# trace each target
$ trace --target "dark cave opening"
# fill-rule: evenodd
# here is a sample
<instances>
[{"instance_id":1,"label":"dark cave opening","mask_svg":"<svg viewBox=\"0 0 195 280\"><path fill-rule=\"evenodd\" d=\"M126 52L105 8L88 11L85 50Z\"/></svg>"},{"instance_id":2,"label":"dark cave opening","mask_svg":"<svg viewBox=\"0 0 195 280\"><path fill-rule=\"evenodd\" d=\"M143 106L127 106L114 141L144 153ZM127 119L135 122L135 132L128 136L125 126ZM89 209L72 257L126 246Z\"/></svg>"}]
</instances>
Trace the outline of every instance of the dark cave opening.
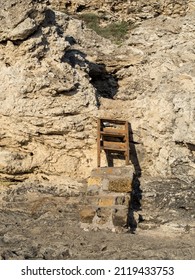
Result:
<instances>
[{"instance_id":1,"label":"dark cave opening","mask_svg":"<svg viewBox=\"0 0 195 280\"><path fill-rule=\"evenodd\" d=\"M77 64L78 65L86 71L90 78L90 82L94 87L96 90L97 98L103 97L113 99L113 98L116 94L118 90L118 82L117 77L113 74L108 72L104 63L95 63L88 60L86 59L87 55L79 50L75 49L71 49L67 51L66 52L62 58L62 62L66 62L69 63L74 68ZM73 38L71 38L71 42L75 45L75 41L73 42ZM67 39L70 43L70 38L66 38ZM86 69L86 65L87 67L89 69Z\"/></svg>"}]
</instances>

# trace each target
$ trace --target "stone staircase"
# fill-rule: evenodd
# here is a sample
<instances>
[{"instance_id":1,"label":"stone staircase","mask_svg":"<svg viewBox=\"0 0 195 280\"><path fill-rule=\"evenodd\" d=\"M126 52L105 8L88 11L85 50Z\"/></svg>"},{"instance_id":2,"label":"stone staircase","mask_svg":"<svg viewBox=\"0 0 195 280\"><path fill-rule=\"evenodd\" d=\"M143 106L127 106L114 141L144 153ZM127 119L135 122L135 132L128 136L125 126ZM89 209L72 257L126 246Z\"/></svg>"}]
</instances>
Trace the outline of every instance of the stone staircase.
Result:
<instances>
[{"instance_id":1,"label":"stone staircase","mask_svg":"<svg viewBox=\"0 0 195 280\"><path fill-rule=\"evenodd\" d=\"M97 230L102 229L114 231L123 231L125 226L127 225L128 215L130 203L130 199L132 188L133 173L133 169L130 165L125 167L108 167L98 168L93 170L89 179L87 189L84 198L83 206L80 210L80 226L85 230Z\"/></svg>"}]
</instances>

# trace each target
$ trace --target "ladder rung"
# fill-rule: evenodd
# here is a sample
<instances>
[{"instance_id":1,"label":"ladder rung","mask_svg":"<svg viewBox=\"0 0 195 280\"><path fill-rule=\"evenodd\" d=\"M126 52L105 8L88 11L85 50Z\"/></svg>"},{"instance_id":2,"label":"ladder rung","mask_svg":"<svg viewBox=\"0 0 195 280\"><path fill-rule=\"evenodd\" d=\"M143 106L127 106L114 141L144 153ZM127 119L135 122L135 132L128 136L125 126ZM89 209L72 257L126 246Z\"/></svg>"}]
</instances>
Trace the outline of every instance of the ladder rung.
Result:
<instances>
[{"instance_id":1,"label":"ladder rung","mask_svg":"<svg viewBox=\"0 0 195 280\"><path fill-rule=\"evenodd\" d=\"M126 151L127 150L126 143L117 142L113 142L103 141L101 144L101 149L108 150L124 151Z\"/></svg>"},{"instance_id":2,"label":"ladder rung","mask_svg":"<svg viewBox=\"0 0 195 280\"><path fill-rule=\"evenodd\" d=\"M108 146L103 146L102 145L101 150L105 150L118 151L124 152L127 150L123 148L115 148Z\"/></svg>"},{"instance_id":3,"label":"ladder rung","mask_svg":"<svg viewBox=\"0 0 195 280\"><path fill-rule=\"evenodd\" d=\"M124 137L126 134L125 130L119 130L121 131L117 130L111 130L113 131L110 130L108 131L101 131L100 133L101 135L110 136L117 137L115 136L120 137Z\"/></svg>"},{"instance_id":4,"label":"ladder rung","mask_svg":"<svg viewBox=\"0 0 195 280\"><path fill-rule=\"evenodd\" d=\"M126 122L127 124L127 121L121 120L107 119L100 119L100 121L101 123L106 122L113 124L125 125Z\"/></svg>"}]
</instances>

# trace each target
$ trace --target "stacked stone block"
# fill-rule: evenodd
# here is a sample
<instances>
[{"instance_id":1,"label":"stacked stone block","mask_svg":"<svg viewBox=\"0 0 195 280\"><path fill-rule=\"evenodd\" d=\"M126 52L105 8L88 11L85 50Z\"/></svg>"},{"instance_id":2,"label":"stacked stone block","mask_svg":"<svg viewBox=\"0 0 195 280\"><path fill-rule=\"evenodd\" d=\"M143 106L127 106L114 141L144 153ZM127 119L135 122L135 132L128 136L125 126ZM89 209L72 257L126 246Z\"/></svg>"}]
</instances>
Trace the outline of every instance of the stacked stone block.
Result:
<instances>
[{"instance_id":1,"label":"stacked stone block","mask_svg":"<svg viewBox=\"0 0 195 280\"><path fill-rule=\"evenodd\" d=\"M91 175L88 181L88 186L86 191L84 205L80 211L80 221L81 227L87 230L93 230L104 229L114 231L120 231L124 229L127 224L129 206L130 204L130 195L132 187L133 169L129 167L109 167L94 169L91 173Z\"/></svg>"}]
</instances>

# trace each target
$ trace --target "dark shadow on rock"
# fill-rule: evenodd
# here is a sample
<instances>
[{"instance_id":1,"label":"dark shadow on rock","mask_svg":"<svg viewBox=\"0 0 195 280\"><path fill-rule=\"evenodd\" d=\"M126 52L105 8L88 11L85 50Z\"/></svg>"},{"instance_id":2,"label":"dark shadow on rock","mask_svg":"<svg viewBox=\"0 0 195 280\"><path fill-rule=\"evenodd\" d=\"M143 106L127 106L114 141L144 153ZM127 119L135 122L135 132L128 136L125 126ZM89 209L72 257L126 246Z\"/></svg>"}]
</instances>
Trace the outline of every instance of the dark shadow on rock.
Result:
<instances>
[{"instance_id":1,"label":"dark shadow on rock","mask_svg":"<svg viewBox=\"0 0 195 280\"><path fill-rule=\"evenodd\" d=\"M107 72L105 64L99 64L89 63L89 67L90 71L89 70L89 75L91 78L91 82L94 87L95 87L97 91L98 97L101 97L113 99L113 98L116 94L118 90L118 82L116 76L115 76L112 74Z\"/></svg>"},{"instance_id":2,"label":"dark shadow on rock","mask_svg":"<svg viewBox=\"0 0 195 280\"><path fill-rule=\"evenodd\" d=\"M59 37L64 38L64 32L63 27L58 24L56 20L56 17L55 12L50 9L47 9L45 12L45 17L44 21L42 25L44 27L49 27L47 26L54 27L55 27L57 33Z\"/></svg>"},{"instance_id":3,"label":"dark shadow on rock","mask_svg":"<svg viewBox=\"0 0 195 280\"><path fill-rule=\"evenodd\" d=\"M77 43L74 37L72 36L66 36L65 38L65 42L66 40L71 46Z\"/></svg>"},{"instance_id":4,"label":"dark shadow on rock","mask_svg":"<svg viewBox=\"0 0 195 280\"><path fill-rule=\"evenodd\" d=\"M47 9L45 12L45 17L44 21L43 26L51 26L55 25L55 26L57 25L55 17L55 12L50 9Z\"/></svg>"},{"instance_id":5,"label":"dark shadow on rock","mask_svg":"<svg viewBox=\"0 0 195 280\"><path fill-rule=\"evenodd\" d=\"M106 158L108 167L114 167L114 160L118 160L117 159L121 160L125 160L125 157L123 152L118 152L120 151L116 152L112 151L107 150L109 151L105 151L106 155Z\"/></svg>"},{"instance_id":6,"label":"dark shadow on rock","mask_svg":"<svg viewBox=\"0 0 195 280\"><path fill-rule=\"evenodd\" d=\"M127 220L127 228L129 228L129 232L131 233L135 233L136 229L137 229L138 223L143 221L143 218L141 214L137 214L137 216L135 219L135 213L136 213L141 210L142 191L140 186L141 186L139 178L136 174L134 174L132 182L132 190L130 195L130 199L128 211Z\"/></svg>"},{"instance_id":7,"label":"dark shadow on rock","mask_svg":"<svg viewBox=\"0 0 195 280\"><path fill-rule=\"evenodd\" d=\"M129 210L128 208L127 226L129 229L130 234L131 233L135 233L137 226L139 222L143 221L143 217L139 214L137 214L137 218L135 218L135 212L137 212L141 210L141 206L142 194L141 186L139 178L141 177L141 172L142 172L138 157L137 155L136 146L136 145L140 143L134 141L133 132L130 122L129 125L129 140L130 156L130 160L134 167L135 172L133 176L132 185L132 190L130 195Z\"/></svg>"},{"instance_id":8,"label":"dark shadow on rock","mask_svg":"<svg viewBox=\"0 0 195 280\"><path fill-rule=\"evenodd\" d=\"M130 160L134 167L135 173L135 174L138 178L141 177L141 169L139 161L137 154L136 148L136 144L137 145L141 144L139 142L135 142L134 140L133 133L134 135L130 122L129 125L129 154L130 152L129 156Z\"/></svg>"},{"instance_id":9,"label":"dark shadow on rock","mask_svg":"<svg viewBox=\"0 0 195 280\"><path fill-rule=\"evenodd\" d=\"M108 73L106 69L106 65L102 63L100 64L92 62L87 59L87 55L81 51L77 49L70 49L65 52L65 53L62 59L62 62L66 62L68 63L74 68L78 65L89 75L90 81L96 90L97 98L103 97L113 99L113 98L116 94L118 90L118 82L116 77L110 73ZM74 45L76 43L75 39L71 36L67 36L66 39L70 44L70 45Z\"/></svg>"},{"instance_id":10,"label":"dark shadow on rock","mask_svg":"<svg viewBox=\"0 0 195 280\"><path fill-rule=\"evenodd\" d=\"M110 73L106 70L106 65L103 63L97 63L89 61L86 54L80 50L76 49L73 45L79 44L74 37L70 35L68 35L64 38L64 31L62 27L56 22L56 18L55 14L52 10L48 9L45 12L45 17L44 21L41 26L44 27L51 26L55 26L58 36L65 39L64 40L70 44L65 51L64 55L61 59L61 62L65 62L69 64L74 68L78 65L83 69L89 77L90 82L96 90L97 103L99 107L99 98L101 97L108 98L112 99L117 93L118 89L118 82L117 78L114 74ZM43 42L47 46L48 50L49 48L48 42Z\"/></svg>"}]
</instances>

